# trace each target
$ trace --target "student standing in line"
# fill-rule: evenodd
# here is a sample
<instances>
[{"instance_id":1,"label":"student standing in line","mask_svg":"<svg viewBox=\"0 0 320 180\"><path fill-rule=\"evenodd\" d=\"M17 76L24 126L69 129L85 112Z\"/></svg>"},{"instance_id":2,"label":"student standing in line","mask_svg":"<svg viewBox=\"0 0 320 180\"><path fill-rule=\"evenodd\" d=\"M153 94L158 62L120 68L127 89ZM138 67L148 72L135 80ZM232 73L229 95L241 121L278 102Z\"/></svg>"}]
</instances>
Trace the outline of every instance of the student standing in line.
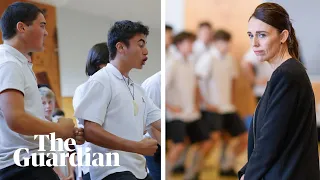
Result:
<instances>
[{"instance_id":1,"label":"student standing in line","mask_svg":"<svg viewBox=\"0 0 320 180\"><path fill-rule=\"evenodd\" d=\"M203 98L204 104L204 117L211 134L211 139L216 143L216 136L224 137L223 145L227 147L230 138L226 138L230 135L234 138L238 139L238 144L235 145L231 153L225 150L225 154L220 166L220 175L233 176L237 175L234 170L235 158L245 150L247 143L247 135L244 123L239 116L237 112L234 100L235 100L235 83L238 73L236 63L230 54L229 50L231 38L231 34L224 30L217 30L213 38L214 46L200 58L196 66L196 72L199 78L208 83L205 90L207 94L206 98Z\"/></svg>"},{"instance_id":2,"label":"student standing in line","mask_svg":"<svg viewBox=\"0 0 320 180\"><path fill-rule=\"evenodd\" d=\"M174 41L180 56L176 56L169 60L166 66L166 108L167 113L166 132L166 138L173 141L173 146L169 149L166 162L166 173L167 178L170 178L172 171L177 160L182 154L188 144L184 139L189 139L192 144L197 144L197 150L193 155L191 166L185 173L185 179L191 179L195 178L199 175L204 156L204 151L206 151L210 143L207 130L201 120L200 107L200 94L193 63L188 58L192 51L192 44L195 37L192 33L186 32L181 32L175 36Z\"/></svg>"}]
</instances>

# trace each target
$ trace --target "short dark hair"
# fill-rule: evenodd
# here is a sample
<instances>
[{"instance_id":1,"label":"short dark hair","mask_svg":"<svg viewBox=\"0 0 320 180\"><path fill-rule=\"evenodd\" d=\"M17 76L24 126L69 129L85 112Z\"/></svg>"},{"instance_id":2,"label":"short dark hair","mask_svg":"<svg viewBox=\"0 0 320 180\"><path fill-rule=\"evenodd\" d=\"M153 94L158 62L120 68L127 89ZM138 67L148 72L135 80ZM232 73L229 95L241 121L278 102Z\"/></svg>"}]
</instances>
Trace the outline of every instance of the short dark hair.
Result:
<instances>
[{"instance_id":1,"label":"short dark hair","mask_svg":"<svg viewBox=\"0 0 320 180\"><path fill-rule=\"evenodd\" d=\"M2 15L0 22L0 25L2 33L2 37L4 40L8 40L12 38L16 35L16 26L18 22L22 22L28 25L32 25L33 21L36 19L39 14L44 12L36 6L30 3L19 2L15 2L7 7L7 8Z\"/></svg>"},{"instance_id":2,"label":"short dark hair","mask_svg":"<svg viewBox=\"0 0 320 180\"><path fill-rule=\"evenodd\" d=\"M286 42L287 42L289 54L294 58L298 60L299 60L300 55L299 54L299 44L296 37L295 32L295 31L290 20L289 14L287 12L283 7L278 4L274 3L263 3L259 5L258 5L253 13L249 19L249 20L253 17L260 20L261 21L272 26L277 29L280 33L285 29L289 31L289 36Z\"/></svg>"},{"instance_id":3,"label":"short dark hair","mask_svg":"<svg viewBox=\"0 0 320 180\"><path fill-rule=\"evenodd\" d=\"M173 42L176 46L177 45L183 41L187 39L192 40L190 41L194 41L196 37L195 34L194 34L190 32L184 31L179 33L173 38Z\"/></svg>"},{"instance_id":4,"label":"short dark hair","mask_svg":"<svg viewBox=\"0 0 320 180\"><path fill-rule=\"evenodd\" d=\"M215 41L220 40L226 41L228 42L230 41L232 36L231 35L228 31L221 29L219 30L217 30L214 35L213 38Z\"/></svg>"},{"instance_id":5,"label":"short dark hair","mask_svg":"<svg viewBox=\"0 0 320 180\"><path fill-rule=\"evenodd\" d=\"M94 45L90 50L88 54L86 65L85 73L89 76L93 75L95 73L100 69L99 66L103 64L108 64L109 62L109 54L108 47L106 42L102 43L99 43Z\"/></svg>"},{"instance_id":6,"label":"short dark hair","mask_svg":"<svg viewBox=\"0 0 320 180\"><path fill-rule=\"evenodd\" d=\"M172 31L173 29L173 27L169 25L166 24L165 26L165 30L168 31Z\"/></svg>"},{"instance_id":7,"label":"short dark hair","mask_svg":"<svg viewBox=\"0 0 320 180\"><path fill-rule=\"evenodd\" d=\"M211 23L207 21L202 21L204 22L200 22L198 26L199 29L203 27L205 27L212 28L212 27Z\"/></svg>"},{"instance_id":8,"label":"short dark hair","mask_svg":"<svg viewBox=\"0 0 320 180\"><path fill-rule=\"evenodd\" d=\"M57 107L54 111L52 116L54 117L57 116L63 116L64 118L65 114L64 111L58 108Z\"/></svg>"},{"instance_id":9,"label":"short dark hair","mask_svg":"<svg viewBox=\"0 0 320 180\"><path fill-rule=\"evenodd\" d=\"M117 53L116 45L118 42L122 42L127 46L129 46L129 40L133 37L138 34L143 34L146 36L150 35L149 34L149 30L148 26L143 25L141 22L133 22L128 20L125 20L121 21L117 21L110 29L108 35L108 45L110 56L109 54L110 60L114 59Z\"/></svg>"}]
</instances>

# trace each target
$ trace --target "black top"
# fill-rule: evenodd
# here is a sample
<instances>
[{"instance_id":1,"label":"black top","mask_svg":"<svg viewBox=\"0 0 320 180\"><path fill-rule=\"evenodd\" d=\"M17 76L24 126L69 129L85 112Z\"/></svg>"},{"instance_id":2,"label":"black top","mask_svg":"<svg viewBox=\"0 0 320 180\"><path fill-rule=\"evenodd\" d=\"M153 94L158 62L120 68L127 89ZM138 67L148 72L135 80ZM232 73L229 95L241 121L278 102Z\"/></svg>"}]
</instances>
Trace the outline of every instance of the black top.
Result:
<instances>
[{"instance_id":1,"label":"black top","mask_svg":"<svg viewBox=\"0 0 320 180\"><path fill-rule=\"evenodd\" d=\"M245 173L245 180L320 180L319 169L318 144L317 138L315 100L311 83L305 69L301 63L294 59L288 59L279 66L273 73L265 91L257 107L249 130L248 147L248 162L239 172L239 178Z\"/></svg>"}]
</instances>

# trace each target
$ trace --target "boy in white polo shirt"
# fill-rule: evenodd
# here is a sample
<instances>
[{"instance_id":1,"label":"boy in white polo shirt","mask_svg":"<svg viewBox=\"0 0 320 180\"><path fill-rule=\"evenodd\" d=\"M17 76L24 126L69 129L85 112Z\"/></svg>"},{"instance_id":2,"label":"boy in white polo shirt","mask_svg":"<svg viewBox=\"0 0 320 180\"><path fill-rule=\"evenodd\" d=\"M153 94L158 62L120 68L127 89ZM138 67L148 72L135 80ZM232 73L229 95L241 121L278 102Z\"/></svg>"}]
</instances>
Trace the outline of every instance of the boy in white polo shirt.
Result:
<instances>
[{"instance_id":1,"label":"boy in white polo shirt","mask_svg":"<svg viewBox=\"0 0 320 180\"><path fill-rule=\"evenodd\" d=\"M148 78L142 83L141 87L145 90L147 94L153 101L158 108L161 109L161 73L160 71ZM153 180L161 180L161 148L159 144L156 153L152 156L146 156L147 166L151 176ZM153 128L150 130L159 142L161 138L161 133ZM150 137L150 133L146 133L145 137Z\"/></svg>"},{"instance_id":2,"label":"boy in white polo shirt","mask_svg":"<svg viewBox=\"0 0 320 180\"><path fill-rule=\"evenodd\" d=\"M160 121L161 115L159 108L157 108L141 87L133 82L129 77L130 70L134 68L141 70L147 59L148 51L146 47L146 37L149 33L148 27L144 26L139 22L133 22L127 20L116 22L109 31L108 36L108 47L110 55L110 63L90 77L83 87L84 91L77 107L75 107L75 115L77 119L84 119L85 139L90 142L92 153L102 153L115 152L119 154L119 166L90 167L90 173L91 179L103 180L116 179L136 180L137 179L150 179L146 171L146 162L143 155L153 155L157 148L157 141L149 138L143 140L144 130L152 127L161 132L161 125ZM114 165L114 159L112 159L112 165Z\"/></svg>"},{"instance_id":3,"label":"boy in white polo shirt","mask_svg":"<svg viewBox=\"0 0 320 180\"><path fill-rule=\"evenodd\" d=\"M199 23L198 27L197 38L196 40L193 44L193 62L195 63L199 60L200 56L201 56L209 50L212 44L212 38L214 31L212 26L210 22L204 21L200 23Z\"/></svg>"},{"instance_id":4,"label":"boy in white polo shirt","mask_svg":"<svg viewBox=\"0 0 320 180\"><path fill-rule=\"evenodd\" d=\"M55 95L52 90L47 87L43 86L45 87L39 87L39 91L41 96L43 107L43 109L45 113L45 118L50 121L53 122L57 122L56 119L53 119L53 111L55 107ZM66 166L61 166L55 167L53 168L56 173L60 178L61 179L74 179L74 167L72 167L69 161L69 157L65 157ZM58 155L58 164L61 163L61 159L63 158L61 154L65 154L69 152L65 150L62 151L58 151L56 152ZM56 141L56 147L58 147L58 141Z\"/></svg>"},{"instance_id":5,"label":"boy in white polo shirt","mask_svg":"<svg viewBox=\"0 0 320 180\"><path fill-rule=\"evenodd\" d=\"M218 30L214 36L214 47L200 58L196 66L196 72L199 77L204 80L207 80L207 97L204 99L206 106L204 117L211 134L215 133L217 131L227 131L232 137L236 137L239 139L239 143L228 158L233 160L221 164L221 174L235 175L233 168L234 162L232 157L237 155L246 149L246 143L247 135L245 126L243 121L242 121L237 113L234 103L234 86L235 80L238 74L236 65L232 57L229 53L229 46L231 38L231 34L224 30Z\"/></svg>"},{"instance_id":6,"label":"boy in white polo shirt","mask_svg":"<svg viewBox=\"0 0 320 180\"><path fill-rule=\"evenodd\" d=\"M198 149L194 155L192 164L185 174L185 179L192 179L196 177L200 171L200 169L204 155L203 151L208 144L208 134L206 128L200 119L201 116L199 108L200 102L200 93L199 91L193 64L189 59L189 57L192 52L192 45L195 36L191 33L187 32L181 32L174 37L174 42L179 52L179 56L174 57L166 63L166 109L167 113L166 134L166 138L172 140L173 144L169 150L166 162L166 170L167 178L170 178L175 163L186 147L187 143L185 142L185 138L189 138L190 142L199 144Z\"/></svg>"},{"instance_id":7,"label":"boy in white polo shirt","mask_svg":"<svg viewBox=\"0 0 320 180\"><path fill-rule=\"evenodd\" d=\"M246 76L249 81L250 85L252 85L254 94L255 94L256 100L257 104L258 103L262 96L267 86L267 81L269 81L273 72L272 68L268 62L260 62L258 58L252 49L251 47L244 56L243 58L242 65L243 68Z\"/></svg>"},{"instance_id":8,"label":"boy in white polo shirt","mask_svg":"<svg viewBox=\"0 0 320 180\"><path fill-rule=\"evenodd\" d=\"M34 139L34 135L49 135L49 133L55 132L56 136L64 139L74 137L74 124L72 120L65 118L57 123L51 122L45 119L41 98L37 85L35 74L32 70L32 62L27 53L44 51L44 39L48 34L45 28L46 22L42 11L34 5L29 3L16 2L12 4L6 9L1 18L1 28L4 44L0 45L0 179L40 179L55 180L59 178L54 172L51 167L35 167L31 165L31 157L30 160L30 166L26 167L20 167L15 164L13 157L16 150L20 148L28 148L29 152L22 150L18 160L22 162L23 158L31 156L31 153L37 153L39 149L39 139ZM47 148L49 143L45 143ZM39 156L35 159L39 161Z\"/></svg>"},{"instance_id":9,"label":"boy in white polo shirt","mask_svg":"<svg viewBox=\"0 0 320 180\"><path fill-rule=\"evenodd\" d=\"M109 62L109 52L107 44L107 42L102 42L104 43L99 43L94 45L89 51L87 58L85 70L86 75L90 77L102 68L106 66ZM81 160L83 164L83 166L78 166L77 171L77 176L82 178L82 180L90 180L90 176L89 167L85 166L86 162L85 154L82 154ZM84 90L85 83L83 83L76 88L73 98L73 107L77 107L80 100L82 96L82 94ZM81 149L84 153L86 150L90 150L90 147L87 141L83 144L78 146L76 146L77 152L81 151ZM83 127L83 123L81 124L79 120L80 119L77 119L77 123L79 127Z\"/></svg>"}]
</instances>

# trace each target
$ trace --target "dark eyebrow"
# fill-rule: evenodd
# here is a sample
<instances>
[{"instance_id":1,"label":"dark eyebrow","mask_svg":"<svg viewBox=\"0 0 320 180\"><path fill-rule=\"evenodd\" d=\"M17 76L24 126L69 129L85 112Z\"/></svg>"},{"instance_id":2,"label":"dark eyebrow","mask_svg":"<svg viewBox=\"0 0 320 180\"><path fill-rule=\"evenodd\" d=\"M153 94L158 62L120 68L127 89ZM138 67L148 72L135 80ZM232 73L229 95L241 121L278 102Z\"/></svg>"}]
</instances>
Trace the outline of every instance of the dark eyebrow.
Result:
<instances>
[{"instance_id":1,"label":"dark eyebrow","mask_svg":"<svg viewBox=\"0 0 320 180\"><path fill-rule=\"evenodd\" d=\"M263 31L258 31L255 33L266 33L267 34L269 32Z\"/></svg>"},{"instance_id":2,"label":"dark eyebrow","mask_svg":"<svg viewBox=\"0 0 320 180\"><path fill-rule=\"evenodd\" d=\"M264 31L256 31L256 33L264 33L268 34L268 32ZM247 34L252 34L252 33L248 31Z\"/></svg>"}]
</instances>

